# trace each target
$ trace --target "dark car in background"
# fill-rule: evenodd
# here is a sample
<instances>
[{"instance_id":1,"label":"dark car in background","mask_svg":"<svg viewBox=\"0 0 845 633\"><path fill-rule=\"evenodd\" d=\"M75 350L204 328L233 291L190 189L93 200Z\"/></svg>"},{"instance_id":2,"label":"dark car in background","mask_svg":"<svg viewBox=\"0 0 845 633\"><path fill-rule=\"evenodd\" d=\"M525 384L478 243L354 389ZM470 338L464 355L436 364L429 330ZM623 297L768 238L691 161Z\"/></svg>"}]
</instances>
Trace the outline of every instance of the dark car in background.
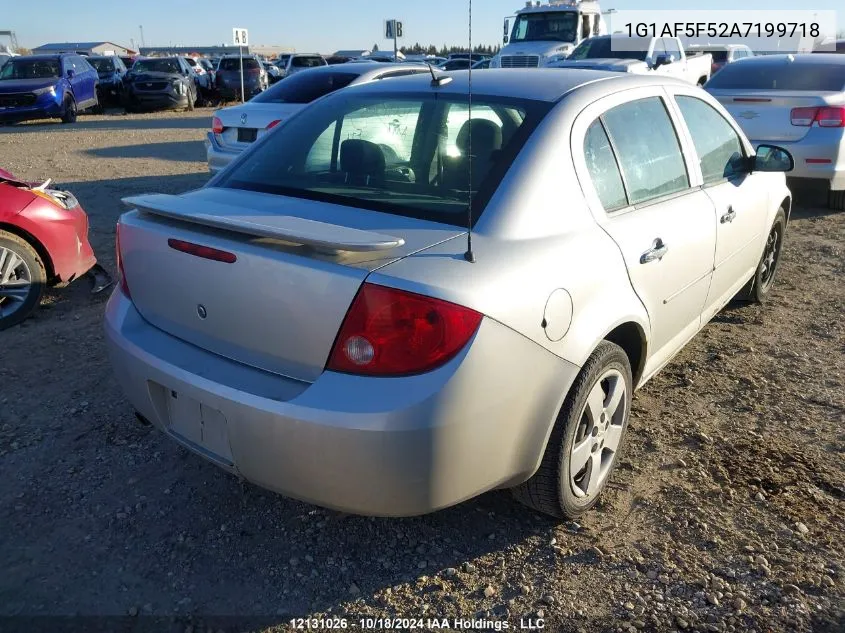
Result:
<instances>
[{"instance_id":1,"label":"dark car in background","mask_svg":"<svg viewBox=\"0 0 845 633\"><path fill-rule=\"evenodd\" d=\"M65 124L74 122L79 111L98 106L97 88L98 72L82 57L76 54L49 55L16 56L7 61L0 69L0 122L13 122L33 119L60 118Z\"/></svg>"},{"instance_id":2,"label":"dark car in background","mask_svg":"<svg viewBox=\"0 0 845 633\"><path fill-rule=\"evenodd\" d=\"M221 57L216 74L216 86L221 98L225 101L230 100L241 99L241 59L238 55ZM245 98L248 99L264 91L268 86L267 75L263 68L260 60L254 55L245 55L242 60L243 68L243 87Z\"/></svg>"},{"instance_id":3,"label":"dark car in background","mask_svg":"<svg viewBox=\"0 0 845 633\"><path fill-rule=\"evenodd\" d=\"M106 105L124 105L124 78L127 73L127 69L122 60L116 56L92 56L87 58L88 63L97 71L99 79L97 88L98 98L100 109Z\"/></svg>"},{"instance_id":4,"label":"dark car in background","mask_svg":"<svg viewBox=\"0 0 845 633\"><path fill-rule=\"evenodd\" d=\"M125 78L126 92L126 111L134 111L158 109L193 109L198 98L198 88L193 70L180 56L157 58L138 58Z\"/></svg>"},{"instance_id":5,"label":"dark car in background","mask_svg":"<svg viewBox=\"0 0 845 633\"><path fill-rule=\"evenodd\" d=\"M131 68L137 56L121 55L119 58L123 63L127 70L131 69Z\"/></svg>"}]
</instances>

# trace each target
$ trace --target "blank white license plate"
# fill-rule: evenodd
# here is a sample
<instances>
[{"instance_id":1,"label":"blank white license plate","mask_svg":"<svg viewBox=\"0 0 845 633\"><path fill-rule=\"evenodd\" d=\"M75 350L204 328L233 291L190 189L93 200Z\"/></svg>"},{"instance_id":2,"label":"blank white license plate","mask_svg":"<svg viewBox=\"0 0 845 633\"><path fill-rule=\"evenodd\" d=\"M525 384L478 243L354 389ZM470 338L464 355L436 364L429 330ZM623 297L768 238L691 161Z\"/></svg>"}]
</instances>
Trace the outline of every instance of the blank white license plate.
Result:
<instances>
[{"instance_id":1,"label":"blank white license plate","mask_svg":"<svg viewBox=\"0 0 845 633\"><path fill-rule=\"evenodd\" d=\"M169 430L212 455L210 457L220 459L232 464L232 457L228 435L227 420L221 412L185 395L169 390L168 397Z\"/></svg>"}]
</instances>

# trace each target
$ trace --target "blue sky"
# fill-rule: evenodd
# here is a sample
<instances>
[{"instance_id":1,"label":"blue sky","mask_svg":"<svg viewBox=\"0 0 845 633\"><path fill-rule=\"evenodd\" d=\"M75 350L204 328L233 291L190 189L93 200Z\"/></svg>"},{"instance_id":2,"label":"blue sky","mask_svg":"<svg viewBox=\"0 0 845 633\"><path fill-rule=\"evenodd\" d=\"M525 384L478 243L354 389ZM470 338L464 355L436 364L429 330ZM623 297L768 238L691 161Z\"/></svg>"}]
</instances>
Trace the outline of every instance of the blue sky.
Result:
<instances>
[{"instance_id":1,"label":"blue sky","mask_svg":"<svg viewBox=\"0 0 845 633\"><path fill-rule=\"evenodd\" d=\"M252 44L292 46L297 50L330 53L337 49L370 48L375 42L383 49L391 45L382 39L382 19L394 17L404 20L406 37L404 43L460 44L467 41L467 0L431 0L403 2L395 0L284 0L266 1L210 0L140 0L116 3L87 0L38 0L0 0L0 28L15 30L21 47L33 47L48 42L109 40L130 47L132 38L140 45L139 25L143 25L146 45L207 45L229 41L233 26L249 28ZM602 0L602 9L628 10L693 8L708 9L787 9L840 10L837 19L839 30L845 29L845 7L840 0L813 0L812 5L804 6L792 0L746 0L740 8L735 0L684 0ZM500 41L503 17L524 5L524 0L473 0L473 39L475 43L493 44Z\"/></svg>"}]
</instances>

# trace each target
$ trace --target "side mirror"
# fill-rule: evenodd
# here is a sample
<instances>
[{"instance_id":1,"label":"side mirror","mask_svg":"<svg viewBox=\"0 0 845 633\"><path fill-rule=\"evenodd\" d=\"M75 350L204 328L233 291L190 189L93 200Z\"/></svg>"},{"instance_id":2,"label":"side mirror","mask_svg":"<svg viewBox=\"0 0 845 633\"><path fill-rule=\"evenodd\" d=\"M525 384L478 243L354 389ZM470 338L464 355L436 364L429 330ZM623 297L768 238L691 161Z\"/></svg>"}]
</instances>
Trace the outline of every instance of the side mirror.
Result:
<instances>
[{"instance_id":1,"label":"side mirror","mask_svg":"<svg viewBox=\"0 0 845 633\"><path fill-rule=\"evenodd\" d=\"M70 69L69 68L66 72L66 74L68 79L72 79L74 76L74 70Z\"/></svg>"},{"instance_id":2,"label":"side mirror","mask_svg":"<svg viewBox=\"0 0 845 633\"><path fill-rule=\"evenodd\" d=\"M753 163L753 171L768 172L789 172L793 170L794 166L794 160L790 152L780 147L771 145L761 144L757 148Z\"/></svg>"},{"instance_id":3,"label":"side mirror","mask_svg":"<svg viewBox=\"0 0 845 633\"><path fill-rule=\"evenodd\" d=\"M665 65L668 65L674 62L674 57L670 54L659 54L655 59L653 66L655 69Z\"/></svg>"}]
</instances>

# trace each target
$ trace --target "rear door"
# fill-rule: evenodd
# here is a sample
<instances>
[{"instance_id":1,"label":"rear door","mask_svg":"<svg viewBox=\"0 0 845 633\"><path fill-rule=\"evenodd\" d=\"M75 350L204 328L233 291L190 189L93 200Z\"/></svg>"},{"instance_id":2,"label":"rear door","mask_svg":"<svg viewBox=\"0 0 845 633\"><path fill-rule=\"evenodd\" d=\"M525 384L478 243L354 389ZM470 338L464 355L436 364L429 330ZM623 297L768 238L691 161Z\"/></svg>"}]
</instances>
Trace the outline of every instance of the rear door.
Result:
<instances>
[{"instance_id":1,"label":"rear door","mask_svg":"<svg viewBox=\"0 0 845 633\"><path fill-rule=\"evenodd\" d=\"M721 113L700 97L700 92L677 87L674 91L674 101L680 117L686 124L682 130L695 150L702 180L702 189L713 202L715 208L714 223L717 233L713 278L702 319L709 320L747 282L756 267L760 256L768 215L767 174L749 172L749 156L751 152L735 128Z\"/></svg>"},{"instance_id":2,"label":"rear door","mask_svg":"<svg viewBox=\"0 0 845 633\"><path fill-rule=\"evenodd\" d=\"M712 202L696 185L666 103L666 95L659 86L626 91L603 99L586 109L578 118L573 129L573 155L580 180L598 222L617 244L624 258L632 286L648 311L651 325L649 359L646 372L659 367L698 330L711 278L716 237Z\"/></svg>"}]
</instances>

